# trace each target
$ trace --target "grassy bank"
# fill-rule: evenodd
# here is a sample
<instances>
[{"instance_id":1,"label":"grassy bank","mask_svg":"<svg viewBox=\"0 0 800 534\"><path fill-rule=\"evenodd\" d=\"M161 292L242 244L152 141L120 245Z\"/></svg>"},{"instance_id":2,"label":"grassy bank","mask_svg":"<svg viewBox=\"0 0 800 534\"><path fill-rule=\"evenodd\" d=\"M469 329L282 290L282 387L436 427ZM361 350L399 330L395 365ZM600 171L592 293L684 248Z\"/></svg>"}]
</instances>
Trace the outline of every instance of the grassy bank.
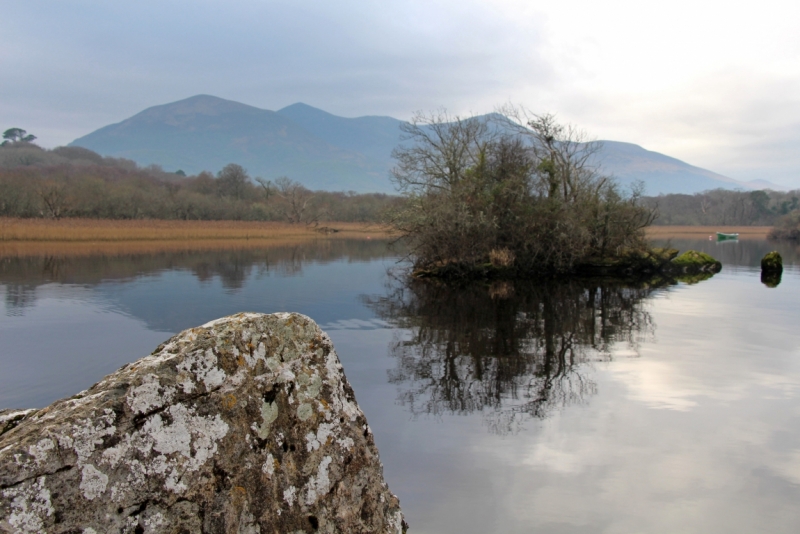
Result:
<instances>
[{"instance_id":1,"label":"grassy bank","mask_svg":"<svg viewBox=\"0 0 800 534\"><path fill-rule=\"evenodd\" d=\"M312 240L322 238L384 238L389 236L388 229L377 225L366 223L329 223L319 227L273 222L229 221L181 221L159 220L52 219L0 218L0 242L7 246L12 243L29 242L44 242L53 243L140 242L147 247L152 247L154 242L166 241L181 242L214 241L221 243L232 241L280 241L284 242Z\"/></svg>"}]
</instances>

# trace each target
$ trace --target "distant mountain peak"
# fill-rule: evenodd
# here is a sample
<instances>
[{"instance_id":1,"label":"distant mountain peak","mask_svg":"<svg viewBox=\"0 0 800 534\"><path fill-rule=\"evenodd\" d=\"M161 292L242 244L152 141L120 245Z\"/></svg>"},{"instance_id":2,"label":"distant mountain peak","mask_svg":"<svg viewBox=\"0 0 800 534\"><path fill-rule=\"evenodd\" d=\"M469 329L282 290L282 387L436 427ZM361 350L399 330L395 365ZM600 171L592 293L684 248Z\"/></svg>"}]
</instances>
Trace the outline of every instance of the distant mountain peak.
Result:
<instances>
[{"instance_id":1,"label":"distant mountain peak","mask_svg":"<svg viewBox=\"0 0 800 534\"><path fill-rule=\"evenodd\" d=\"M278 114L292 118L292 119L306 122L313 121L325 121L348 120L332 114L328 112L301 102L298 102L277 110Z\"/></svg>"},{"instance_id":2,"label":"distant mountain peak","mask_svg":"<svg viewBox=\"0 0 800 534\"><path fill-rule=\"evenodd\" d=\"M148 108L133 117L144 116L166 116L193 115L191 114L218 116L225 113L236 112L264 112L264 110L234 101L224 99L210 95L200 94L181 100Z\"/></svg>"},{"instance_id":3,"label":"distant mountain peak","mask_svg":"<svg viewBox=\"0 0 800 534\"><path fill-rule=\"evenodd\" d=\"M327 115L334 115L321 109L302 102L297 102L280 109L276 112L293 111L307 111L319 113Z\"/></svg>"},{"instance_id":4,"label":"distant mountain peak","mask_svg":"<svg viewBox=\"0 0 800 534\"><path fill-rule=\"evenodd\" d=\"M283 176L299 181L311 189L350 190L361 192L395 192L388 175L393 163L391 152L401 141L401 120L382 116L341 117L302 102L294 103L275 112L206 94L199 94L185 99L149 108L117 124L109 125L74 141L72 145L88 148L106 156L125 157L143 165L158 164L171 171L181 169L192 174L205 170L216 172L229 163L237 163L247 168L251 175L272 178ZM762 184L740 182L631 143L602 140L603 148L595 160L624 187L640 180L645 182L647 194L674 193L693 193L721 187L749 189Z\"/></svg>"}]
</instances>

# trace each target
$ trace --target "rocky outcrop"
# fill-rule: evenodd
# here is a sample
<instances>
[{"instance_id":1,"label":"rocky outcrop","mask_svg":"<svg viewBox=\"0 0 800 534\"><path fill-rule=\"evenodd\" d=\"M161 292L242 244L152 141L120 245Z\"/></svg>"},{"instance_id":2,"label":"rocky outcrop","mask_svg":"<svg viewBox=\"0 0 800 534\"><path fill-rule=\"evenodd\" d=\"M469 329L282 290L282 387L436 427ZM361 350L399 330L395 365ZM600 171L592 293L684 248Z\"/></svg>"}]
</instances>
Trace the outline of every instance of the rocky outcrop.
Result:
<instances>
[{"instance_id":1,"label":"rocky outcrop","mask_svg":"<svg viewBox=\"0 0 800 534\"><path fill-rule=\"evenodd\" d=\"M710 273L711 274L719 272L723 264L706 253L693 250L689 250L674 258L671 262L665 266L664 272L669 275Z\"/></svg>"},{"instance_id":2,"label":"rocky outcrop","mask_svg":"<svg viewBox=\"0 0 800 534\"><path fill-rule=\"evenodd\" d=\"M397 498L387 488L371 431L347 381L330 340L310 318L295 314L245 314L231 316L177 334L150 355L119 370L84 392L40 410L0 412L0 532L102 533L197 532L224 533L402 533L406 528Z\"/></svg>"},{"instance_id":3,"label":"rocky outcrop","mask_svg":"<svg viewBox=\"0 0 800 534\"><path fill-rule=\"evenodd\" d=\"M782 258L779 252L775 251L771 251L764 256L761 261L761 266L762 272L776 272L781 273L783 270Z\"/></svg>"},{"instance_id":4,"label":"rocky outcrop","mask_svg":"<svg viewBox=\"0 0 800 534\"><path fill-rule=\"evenodd\" d=\"M649 280L657 283L664 280L681 281L692 283L709 278L721 270L722 264L706 253L690 250L679 255L678 249L668 248L649 248L651 249L629 251L612 258L598 259L579 265L577 269L578 274L591 277L608 277L632 280Z\"/></svg>"},{"instance_id":5,"label":"rocky outcrop","mask_svg":"<svg viewBox=\"0 0 800 534\"><path fill-rule=\"evenodd\" d=\"M761 261L761 281L767 288L776 288L781 282L783 269L782 258L779 252L775 251L771 251L764 256Z\"/></svg>"}]
</instances>

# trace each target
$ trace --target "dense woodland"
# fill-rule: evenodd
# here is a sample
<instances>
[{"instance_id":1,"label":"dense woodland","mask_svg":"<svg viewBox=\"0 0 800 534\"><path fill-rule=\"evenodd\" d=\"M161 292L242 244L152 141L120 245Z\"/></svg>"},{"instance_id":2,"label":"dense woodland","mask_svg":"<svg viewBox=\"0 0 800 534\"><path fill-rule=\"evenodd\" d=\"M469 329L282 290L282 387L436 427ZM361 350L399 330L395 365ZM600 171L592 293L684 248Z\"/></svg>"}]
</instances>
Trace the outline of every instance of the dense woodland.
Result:
<instances>
[{"instance_id":1,"label":"dense woodland","mask_svg":"<svg viewBox=\"0 0 800 534\"><path fill-rule=\"evenodd\" d=\"M382 194L359 194L343 192L310 191L301 184L286 177L269 180L258 177L250 177L245 169L235 164L229 164L216 175L206 172L193 176L165 172L157 165L141 168L131 160L105 157L82 147L63 147L47 150L27 141L17 141L0 147L0 216L17 217L46 217L50 218L75 217L122 219L240 220L288 221L292 223L315 224L327 221L356 222L378 221L387 208L401 201L398 197Z\"/></svg>"}]
</instances>

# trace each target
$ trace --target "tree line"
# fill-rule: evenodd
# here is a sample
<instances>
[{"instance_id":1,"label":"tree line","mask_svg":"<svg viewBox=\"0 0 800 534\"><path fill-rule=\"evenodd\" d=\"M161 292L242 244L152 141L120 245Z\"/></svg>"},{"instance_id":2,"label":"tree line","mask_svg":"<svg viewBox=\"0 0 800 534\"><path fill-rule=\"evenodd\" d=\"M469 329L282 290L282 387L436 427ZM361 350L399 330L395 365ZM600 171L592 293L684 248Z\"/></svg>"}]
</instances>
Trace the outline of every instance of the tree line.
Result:
<instances>
[{"instance_id":1,"label":"tree line","mask_svg":"<svg viewBox=\"0 0 800 534\"><path fill-rule=\"evenodd\" d=\"M654 225L684 225L689 226L702 225L769 226L777 224L783 218L800 209L800 189L786 192L768 190L746 191L737 191L717 189L691 195L687 194L672 194L642 198L642 204L658 212Z\"/></svg>"},{"instance_id":2,"label":"tree line","mask_svg":"<svg viewBox=\"0 0 800 534\"><path fill-rule=\"evenodd\" d=\"M327 221L356 222L378 222L386 210L401 201L398 197L384 194L358 194L351 192L312 191L287 176L269 180L258 177L251 178L246 169L236 164L229 164L215 175L209 172L187 177L182 171L170 173L155 165L141 167L129 159L104 157L83 147L60 147L48 150L33 144L31 136L19 129L12 129L0 149L0 216L29 218L34 217L60 218L73 217L124 219L241 220L283 221L304 224L315 224Z\"/></svg>"},{"instance_id":3,"label":"tree line","mask_svg":"<svg viewBox=\"0 0 800 534\"><path fill-rule=\"evenodd\" d=\"M207 171L194 176L164 171L158 164L143 167L128 159L105 157L83 147L58 147L48 151L32 143L37 137L19 128L6 129L0 149L0 217L76 217L126 219L258 220L311 224L329 221L380 222L391 212L391 221L406 231L418 224L448 228L450 250L486 248L490 239L497 262L506 244L526 231L517 208L551 198L551 208L562 199L560 216L567 219L550 221L572 242L577 213L599 213L598 208L606 200L605 208L623 207L627 210L606 209L609 223L594 220L593 227L602 231L593 238L601 248L620 238L609 234L613 214L642 215L641 208L656 215L650 222L656 225L774 225L800 235L800 191L736 191L717 189L695 194L673 194L645 197L636 192L627 197L607 178L597 175L585 161L599 147L582 141L576 130L550 122L525 131L523 136L500 135L510 130L508 122L499 128L469 120L430 116L406 127L406 136L417 144L401 146L396 153L395 182L404 196L313 191L285 176L272 180L249 176L246 169L232 163L215 175ZM439 226L446 219L455 226ZM440 258L451 252L434 252ZM572 210L574 216L567 217L566 207ZM441 202L444 196L450 196L450 202ZM589 183L599 187L594 193ZM588 198L589 204L577 207Z\"/></svg>"}]
</instances>

